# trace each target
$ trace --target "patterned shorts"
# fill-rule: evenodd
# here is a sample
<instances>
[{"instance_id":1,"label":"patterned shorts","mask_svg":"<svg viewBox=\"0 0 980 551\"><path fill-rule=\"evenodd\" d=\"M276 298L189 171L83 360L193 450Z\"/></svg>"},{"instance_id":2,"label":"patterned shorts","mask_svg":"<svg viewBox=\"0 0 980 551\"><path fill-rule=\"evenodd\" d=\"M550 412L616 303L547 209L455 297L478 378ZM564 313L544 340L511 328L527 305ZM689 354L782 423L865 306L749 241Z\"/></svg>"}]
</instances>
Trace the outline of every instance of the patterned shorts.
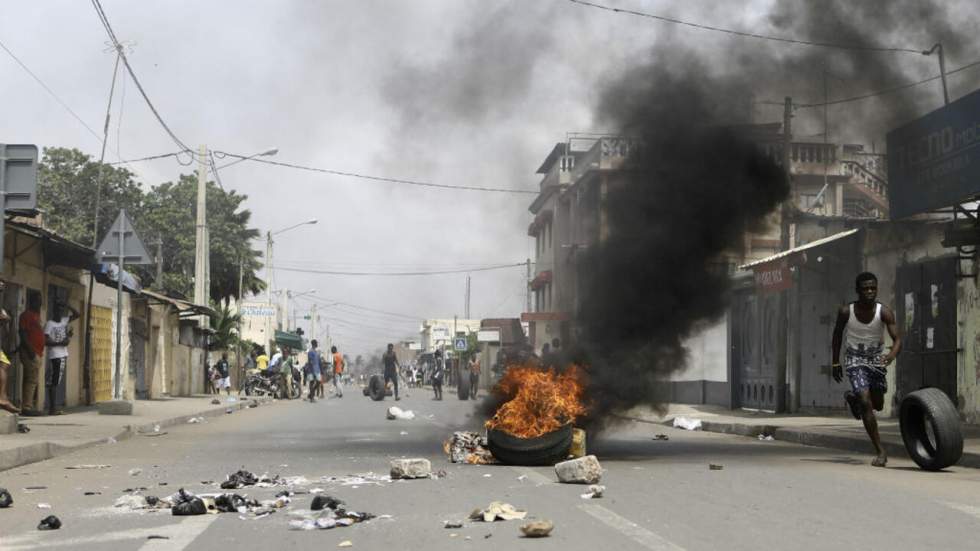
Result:
<instances>
[{"instance_id":1,"label":"patterned shorts","mask_svg":"<svg viewBox=\"0 0 980 551\"><path fill-rule=\"evenodd\" d=\"M845 354L845 361L846 372L853 391L858 394L866 390L877 391L883 394L887 391L887 369L882 363L879 356L872 357L850 354Z\"/></svg>"}]
</instances>

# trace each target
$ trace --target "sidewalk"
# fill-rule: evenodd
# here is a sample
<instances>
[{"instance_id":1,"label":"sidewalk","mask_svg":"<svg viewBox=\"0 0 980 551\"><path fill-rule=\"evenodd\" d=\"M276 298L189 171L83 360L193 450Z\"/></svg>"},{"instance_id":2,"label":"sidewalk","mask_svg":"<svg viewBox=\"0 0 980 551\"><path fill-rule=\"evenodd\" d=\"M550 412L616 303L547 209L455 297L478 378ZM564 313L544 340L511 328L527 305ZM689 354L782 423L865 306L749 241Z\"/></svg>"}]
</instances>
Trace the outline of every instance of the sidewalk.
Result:
<instances>
[{"instance_id":1,"label":"sidewalk","mask_svg":"<svg viewBox=\"0 0 980 551\"><path fill-rule=\"evenodd\" d=\"M675 417L685 417L701 420L704 431L755 437L760 434L771 435L776 440L872 455L873 448L861 422L850 417L818 416L775 414L726 409L718 406L692 405L675 405L671 404L666 414L662 415L647 409L638 408L620 417L636 421L656 424L671 425ZM878 423L883 445L889 456L908 458L901 435L898 419L879 419ZM964 448L962 457L957 465L963 467L980 468L980 426L963 424Z\"/></svg>"},{"instance_id":2,"label":"sidewalk","mask_svg":"<svg viewBox=\"0 0 980 551\"><path fill-rule=\"evenodd\" d=\"M94 406L75 408L66 411L66 415L39 417L20 417L18 422L29 427L31 432L0 435L0 471L48 459L107 442L111 439L122 440L141 433L153 433L157 424L162 432L166 428L186 423L191 417L212 417L224 415L228 407L235 411L245 408L253 399L261 403L268 400L241 397L229 403L227 396L222 396L220 405L210 404L215 395L195 395L197 396L135 401L134 414L129 416L99 415Z\"/></svg>"}]
</instances>

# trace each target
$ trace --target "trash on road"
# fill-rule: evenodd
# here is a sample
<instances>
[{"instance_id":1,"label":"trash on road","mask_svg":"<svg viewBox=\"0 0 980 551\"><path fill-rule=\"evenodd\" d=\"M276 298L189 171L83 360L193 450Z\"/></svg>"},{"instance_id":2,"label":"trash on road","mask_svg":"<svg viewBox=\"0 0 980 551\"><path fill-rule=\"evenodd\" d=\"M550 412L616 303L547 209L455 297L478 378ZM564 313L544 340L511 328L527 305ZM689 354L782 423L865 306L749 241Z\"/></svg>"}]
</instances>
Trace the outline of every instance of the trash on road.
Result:
<instances>
[{"instance_id":1,"label":"trash on road","mask_svg":"<svg viewBox=\"0 0 980 551\"><path fill-rule=\"evenodd\" d=\"M555 465L555 471L560 482L565 483L571 483L594 484L598 483L601 478L602 469L595 455L589 455L584 457L561 462Z\"/></svg>"},{"instance_id":2,"label":"trash on road","mask_svg":"<svg viewBox=\"0 0 980 551\"><path fill-rule=\"evenodd\" d=\"M154 535L152 534L147 536L147 540L168 540L171 538L168 536L158 535Z\"/></svg>"},{"instance_id":3,"label":"trash on road","mask_svg":"<svg viewBox=\"0 0 980 551\"><path fill-rule=\"evenodd\" d=\"M458 529L463 527L463 523L459 521L449 521L447 520L442 522L444 522L444 528L449 529Z\"/></svg>"},{"instance_id":4,"label":"trash on road","mask_svg":"<svg viewBox=\"0 0 980 551\"><path fill-rule=\"evenodd\" d=\"M27 486L23 488L23 490L28 493L32 493L36 491L45 490L49 489L48 488L47 486Z\"/></svg>"},{"instance_id":5,"label":"trash on road","mask_svg":"<svg viewBox=\"0 0 980 551\"><path fill-rule=\"evenodd\" d=\"M65 468L69 470L81 470L100 469L104 469L111 468L111 465L105 464L81 464L65 467Z\"/></svg>"},{"instance_id":6,"label":"trash on road","mask_svg":"<svg viewBox=\"0 0 980 551\"><path fill-rule=\"evenodd\" d=\"M771 435L763 434L759 434L758 436L758 440L763 441L774 441L774 437Z\"/></svg>"},{"instance_id":7,"label":"trash on road","mask_svg":"<svg viewBox=\"0 0 980 551\"><path fill-rule=\"evenodd\" d=\"M175 495L170 497L168 501L172 503L171 510L173 516L185 516L202 515L207 513L207 508L203 500L191 493L187 492L182 488Z\"/></svg>"},{"instance_id":8,"label":"trash on road","mask_svg":"<svg viewBox=\"0 0 980 551\"><path fill-rule=\"evenodd\" d=\"M554 527L552 522L545 520L540 520L527 523L519 527L525 537L534 538L548 537L552 531Z\"/></svg>"},{"instance_id":9,"label":"trash on road","mask_svg":"<svg viewBox=\"0 0 980 551\"><path fill-rule=\"evenodd\" d=\"M210 403L213 405L220 405L221 403L221 401L219 399L215 398L216 399L212 399Z\"/></svg>"},{"instance_id":10,"label":"trash on road","mask_svg":"<svg viewBox=\"0 0 980 551\"><path fill-rule=\"evenodd\" d=\"M597 499L602 497L605 490L605 486L599 485L590 485L588 493L581 494L581 499Z\"/></svg>"},{"instance_id":11,"label":"trash on road","mask_svg":"<svg viewBox=\"0 0 980 551\"><path fill-rule=\"evenodd\" d=\"M291 513L296 519L289 521L289 529L294 530L323 530L349 526L376 518L374 514L365 512L349 511L345 509L341 501L336 499L324 504L325 508L318 511L295 511Z\"/></svg>"},{"instance_id":12,"label":"trash on road","mask_svg":"<svg viewBox=\"0 0 980 551\"><path fill-rule=\"evenodd\" d=\"M257 408L259 405L257 401L254 400L248 404L247 407L250 408Z\"/></svg>"},{"instance_id":13,"label":"trash on road","mask_svg":"<svg viewBox=\"0 0 980 551\"><path fill-rule=\"evenodd\" d=\"M456 463L481 464L494 464L499 462L493 456L488 447L486 440L480 433L464 431L453 432L452 438L444 443L444 451L448 455L451 462Z\"/></svg>"},{"instance_id":14,"label":"trash on road","mask_svg":"<svg viewBox=\"0 0 980 551\"><path fill-rule=\"evenodd\" d=\"M353 543L349 540L346 540L339 543L338 543L337 547L352 547Z\"/></svg>"},{"instance_id":15,"label":"trash on road","mask_svg":"<svg viewBox=\"0 0 980 551\"><path fill-rule=\"evenodd\" d=\"M709 464L709 470L723 470L724 466L723 465L715 464Z\"/></svg>"},{"instance_id":16,"label":"trash on road","mask_svg":"<svg viewBox=\"0 0 980 551\"><path fill-rule=\"evenodd\" d=\"M395 459L390 462L390 475L391 479L408 479L429 478L431 475L431 464L428 459L420 458L410 458L408 459Z\"/></svg>"},{"instance_id":17,"label":"trash on road","mask_svg":"<svg viewBox=\"0 0 980 551\"><path fill-rule=\"evenodd\" d=\"M101 495L101 492L97 491L85 491L83 494L83 495L88 496Z\"/></svg>"},{"instance_id":18,"label":"trash on road","mask_svg":"<svg viewBox=\"0 0 980 551\"><path fill-rule=\"evenodd\" d=\"M312 501L310 508L314 511L319 511L328 508L334 510L339 508L343 508L344 503L335 497L316 495Z\"/></svg>"},{"instance_id":19,"label":"trash on road","mask_svg":"<svg viewBox=\"0 0 980 551\"><path fill-rule=\"evenodd\" d=\"M114 503L114 507L123 507L132 510L146 509L149 505L147 499L141 495L133 494L120 496Z\"/></svg>"},{"instance_id":20,"label":"trash on road","mask_svg":"<svg viewBox=\"0 0 980 551\"><path fill-rule=\"evenodd\" d=\"M524 519L527 514L526 511L516 509L512 504L494 501L490 503L488 507L484 509L477 509L472 512L469 517L472 520L491 522L498 520L519 520Z\"/></svg>"},{"instance_id":21,"label":"trash on road","mask_svg":"<svg viewBox=\"0 0 980 551\"><path fill-rule=\"evenodd\" d=\"M214 498L215 509L222 513L247 512L247 503L245 498L238 494L223 494Z\"/></svg>"},{"instance_id":22,"label":"trash on road","mask_svg":"<svg viewBox=\"0 0 980 551\"><path fill-rule=\"evenodd\" d=\"M44 503L42 502L37 504L37 508L40 509L51 509L51 505L48 503Z\"/></svg>"},{"instance_id":23,"label":"trash on road","mask_svg":"<svg viewBox=\"0 0 980 551\"><path fill-rule=\"evenodd\" d=\"M25 434L30 432L30 428L25 424L21 423L18 423L17 428L18 433L20 433Z\"/></svg>"},{"instance_id":24,"label":"trash on road","mask_svg":"<svg viewBox=\"0 0 980 551\"><path fill-rule=\"evenodd\" d=\"M56 530L61 528L62 524L59 518L53 515L50 515L41 520L38 526L38 530Z\"/></svg>"},{"instance_id":25,"label":"trash on road","mask_svg":"<svg viewBox=\"0 0 980 551\"><path fill-rule=\"evenodd\" d=\"M195 424L204 423L205 421L204 417L193 417L189 419L188 420L188 424Z\"/></svg>"},{"instance_id":26,"label":"trash on road","mask_svg":"<svg viewBox=\"0 0 980 551\"><path fill-rule=\"evenodd\" d=\"M233 412L233 408L227 408L225 411L226 414L232 414Z\"/></svg>"},{"instance_id":27,"label":"trash on road","mask_svg":"<svg viewBox=\"0 0 980 551\"><path fill-rule=\"evenodd\" d=\"M387 420L411 420L415 418L415 413L411 410L403 410L395 406L393 406L388 408L386 415Z\"/></svg>"},{"instance_id":28,"label":"trash on road","mask_svg":"<svg viewBox=\"0 0 980 551\"><path fill-rule=\"evenodd\" d=\"M674 418L673 423L673 427L680 428L691 431L700 430L702 429L702 421L699 419L684 417L683 416Z\"/></svg>"},{"instance_id":29,"label":"trash on road","mask_svg":"<svg viewBox=\"0 0 980 551\"><path fill-rule=\"evenodd\" d=\"M243 468L228 476L226 480L219 485L223 489L236 489L248 486L256 485L259 481L259 477Z\"/></svg>"},{"instance_id":30,"label":"trash on road","mask_svg":"<svg viewBox=\"0 0 980 551\"><path fill-rule=\"evenodd\" d=\"M586 447L586 434L585 430L577 428L572 428L572 442L569 448L568 455L572 458L578 458L583 457L587 454Z\"/></svg>"},{"instance_id":31,"label":"trash on road","mask_svg":"<svg viewBox=\"0 0 980 551\"><path fill-rule=\"evenodd\" d=\"M133 468L128 471L129 476L137 476L141 474L143 469L139 468Z\"/></svg>"},{"instance_id":32,"label":"trash on road","mask_svg":"<svg viewBox=\"0 0 980 551\"><path fill-rule=\"evenodd\" d=\"M10 493L7 489L0 487L0 508L6 508L10 507L13 503L12 495Z\"/></svg>"},{"instance_id":33,"label":"trash on road","mask_svg":"<svg viewBox=\"0 0 980 551\"><path fill-rule=\"evenodd\" d=\"M669 440L669 436L666 434L656 434L653 438L653 440L665 441Z\"/></svg>"},{"instance_id":34,"label":"trash on road","mask_svg":"<svg viewBox=\"0 0 980 551\"><path fill-rule=\"evenodd\" d=\"M318 481L322 483L336 483L345 486L356 488L363 485L374 485L381 486L392 481L390 475L379 475L372 472L341 476L323 476Z\"/></svg>"}]
</instances>

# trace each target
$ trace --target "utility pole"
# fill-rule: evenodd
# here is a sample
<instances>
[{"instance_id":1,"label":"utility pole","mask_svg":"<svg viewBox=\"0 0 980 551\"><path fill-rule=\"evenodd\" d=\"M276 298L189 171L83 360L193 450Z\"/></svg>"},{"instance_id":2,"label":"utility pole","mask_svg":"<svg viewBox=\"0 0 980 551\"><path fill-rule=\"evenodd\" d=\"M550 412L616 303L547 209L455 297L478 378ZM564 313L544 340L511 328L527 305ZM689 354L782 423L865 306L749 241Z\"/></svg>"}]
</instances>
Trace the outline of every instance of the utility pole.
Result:
<instances>
[{"instance_id":1,"label":"utility pole","mask_svg":"<svg viewBox=\"0 0 980 551\"><path fill-rule=\"evenodd\" d=\"M935 52L937 52L938 56L944 100L944 105L949 105L949 96L946 75L944 51L942 44L938 42L930 49L922 52L923 55L930 55Z\"/></svg>"},{"instance_id":2,"label":"utility pole","mask_svg":"<svg viewBox=\"0 0 980 551\"><path fill-rule=\"evenodd\" d=\"M779 292L777 303L777 355L775 380L778 392L776 405L777 411L787 411L788 351L787 340L789 336L787 311L788 307L788 293L785 289ZM784 252L790 249L790 222L791 204L797 199L792 183L791 160L792 127L793 105L791 97L785 97L783 132L783 167L786 181L790 188L790 198L780 206L780 252ZM800 389L796 388L797 394Z\"/></svg>"},{"instance_id":3,"label":"utility pole","mask_svg":"<svg viewBox=\"0 0 980 551\"><path fill-rule=\"evenodd\" d=\"M206 265L208 261L207 244L208 240L206 214L206 163L207 149L205 145L201 145L199 150L198 177L196 212L196 232L194 300L196 304L207 306L209 303L208 298L207 277L208 271ZM207 316L201 316L202 329Z\"/></svg>"},{"instance_id":4,"label":"utility pole","mask_svg":"<svg viewBox=\"0 0 980 551\"><path fill-rule=\"evenodd\" d=\"M156 272L154 281L158 287L162 287L161 286L163 263L163 255L162 248L163 244L162 239L159 236L154 244L156 247Z\"/></svg>"},{"instance_id":5,"label":"utility pole","mask_svg":"<svg viewBox=\"0 0 980 551\"><path fill-rule=\"evenodd\" d=\"M526 306L526 312L531 312L532 310L531 291L530 287L531 279L531 260L528 258L526 261L526 279L525 284Z\"/></svg>"},{"instance_id":6,"label":"utility pole","mask_svg":"<svg viewBox=\"0 0 980 551\"><path fill-rule=\"evenodd\" d=\"M470 307L471 285L471 278L468 274L466 278L465 303L465 307L464 311L465 315L465 319L470 319Z\"/></svg>"},{"instance_id":7,"label":"utility pole","mask_svg":"<svg viewBox=\"0 0 980 551\"><path fill-rule=\"evenodd\" d=\"M310 328L311 339L316 339L317 332L317 305L318 304L314 303L311 308L311 330Z\"/></svg>"},{"instance_id":8,"label":"utility pole","mask_svg":"<svg viewBox=\"0 0 980 551\"><path fill-rule=\"evenodd\" d=\"M236 309L237 307L237 355L237 367L239 375L239 387L241 384L244 373L242 367L242 331L241 327L242 321L243 278L244 259L240 257L239 266L239 276Z\"/></svg>"}]
</instances>

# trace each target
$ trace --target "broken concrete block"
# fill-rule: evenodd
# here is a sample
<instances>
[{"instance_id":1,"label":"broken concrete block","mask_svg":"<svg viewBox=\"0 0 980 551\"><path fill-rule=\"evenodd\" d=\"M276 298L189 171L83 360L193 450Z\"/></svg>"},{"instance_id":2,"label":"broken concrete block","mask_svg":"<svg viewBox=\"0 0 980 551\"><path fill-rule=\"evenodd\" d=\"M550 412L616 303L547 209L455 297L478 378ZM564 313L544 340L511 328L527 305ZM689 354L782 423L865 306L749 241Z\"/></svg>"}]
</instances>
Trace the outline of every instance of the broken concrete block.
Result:
<instances>
[{"instance_id":1,"label":"broken concrete block","mask_svg":"<svg viewBox=\"0 0 980 551\"><path fill-rule=\"evenodd\" d=\"M520 531L528 538L533 538L548 537L554 527L552 522L545 520L540 520L527 523L520 527Z\"/></svg>"},{"instance_id":2,"label":"broken concrete block","mask_svg":"<svg viewBox=\"0 0 980 551\"><path fill-rule=\"evenodd\" d=\"M555 470L560 482L567 483L594 484L600 481L602 469L595 455L589 455L584 457L561 462L555 465Z\"/></svg>"},{"instance_id":3,"label":"broken concrete block","mask_svg":"<svg viewBox=\"0 0 980 551\"><path fill-rule=\"evenodd\" d=\"M391 461L390 466L391 466L390 475L392 479L404 479L429 478L431 473L431 464L428 459L420 458L410 458L408 459L396 459Z\"/></svg>"},{"instance_id":4,"label":"broken concrete block","mask_svg":"<svg viewBox=\"0 0 980 551\"><path fill-rule=\"evenodd\" d=\"M99 402L97 405L98 413L101 415L133 415L133 402L126 400L109 400L107 401Z\"/></svg>"}]
</instances>

